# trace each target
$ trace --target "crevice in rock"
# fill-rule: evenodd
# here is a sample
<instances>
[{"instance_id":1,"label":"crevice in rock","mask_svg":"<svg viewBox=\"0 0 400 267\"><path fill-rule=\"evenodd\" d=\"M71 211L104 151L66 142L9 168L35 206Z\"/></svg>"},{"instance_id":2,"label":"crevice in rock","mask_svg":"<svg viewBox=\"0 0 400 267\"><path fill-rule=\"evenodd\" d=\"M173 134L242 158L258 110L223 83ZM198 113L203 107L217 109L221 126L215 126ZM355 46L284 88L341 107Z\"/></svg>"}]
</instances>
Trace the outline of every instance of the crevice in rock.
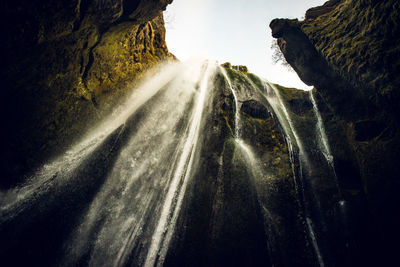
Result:
<instances>
[{"instance_id":1,"label":"crevice in rock","mask_svg":"<svg viewBox=\"0 0 400 267\"><path fill-rule=\"evenodd\" d=\"M94 58L93 51L101 41L102 36L104 32L99 32L99 35L96 42L93 46L89 48L88 55L88 61L86 65L86 66L83 67L82 79L82 83L84 88L91 96L91 100L93 104L97 109L98 107L98 105L95 99L94 93L90 90L89 89L87 83L87 79L88 73L92 66L94 61ZM84 60L82 56L82 63L83 65ZM82 65L81 67L82 70Z\"/></svg>"},{"instance_id":2,"label":"crevice in rock","mask_svg":"<svg viewBox=\"0 0 400 267\"><path fill-rule=\"evenodd\" d=\"M94 106L97 108L99 107L94 94L88 87L88 75L91 68L93 64L95 59L94 56L94 49L101 43L103 35L111 28L123 23L132 21L134 21L126 17L120 17L118 20L111 24L105 27L100 27L97 39L95 43L92 47L89 48L88 55L88 61L86 65L85 66L81 66L81 69L83 69L82 76L82 82L85 89L90 95L91 93L91 100ZM136 40L143 29L149 22L139 25L136 35ZM81 60L82 64L84 64L84 59Z\"/></svg>"},{"instance_id":3,"label":"crevice in rock","mask_svg":"<svg viewBox=\"0 0 400 267\"><path fill-rule=\"evenodd\" d=\"M88 10L89 6L89 0L80 0L77 8L79 11L78 20L74 22L73 29L73 31L75 31L79 30L82 24L84 18Z\"/></svg>"},{"instance_id":4,"label":"crevice in rock","mask_svg":"<svg viewBox=\"0 0 400 267\"><path fill-rule=\"evenodd\" d=\"M130 14L131 14L139 7L140 1L141 0L129 1L125 1L127 0L123 1L123 13L121 17L126 18L128 18Z\"/></svg>"}]
</instances>

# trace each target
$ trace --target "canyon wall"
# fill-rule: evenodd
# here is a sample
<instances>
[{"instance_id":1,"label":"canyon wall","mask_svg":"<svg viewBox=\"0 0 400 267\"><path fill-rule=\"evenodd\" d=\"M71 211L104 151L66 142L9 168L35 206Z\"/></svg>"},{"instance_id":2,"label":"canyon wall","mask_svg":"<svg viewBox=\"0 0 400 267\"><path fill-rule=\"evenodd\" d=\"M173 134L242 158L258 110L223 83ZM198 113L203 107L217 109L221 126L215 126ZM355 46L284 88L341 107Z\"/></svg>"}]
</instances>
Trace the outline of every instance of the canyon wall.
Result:
<instances>
[{"instance_id":1,"label":"canyon wall","mask_svg":"<svg viewBox=\"0 0 400 267\"><path fill-rule=\"evenodd\" d=\"M398 205L400 185L398 177L400 170L399 161L400 139L399 115L400 69L400 46L399 1L353 0L330 0L320 7L313 8L307 11L304 21L284 19L276 19L271 22L272 35L277 38L279 46L287 61L306 84L314 86L333 152L339 181L345 200L355 203L364 203L358 207L365 207L366 211L360 223L365 229L360 235L364 235L366 249L370 249L371 253L363 256L365 263L381 263L390 260L395 254L393 243L399 238L399 219L395 211Z\"/></svg>"},{"instance_id":2,"label":"canyon wall","mask_svg":"<svg viewBox=\"0 0 400 267\"><path fill-rule=\"evenodd\" d=\"M35 1L17 0L19 1L2 1L1 6L5 14L1 19L1 32L2 40L0 47L2 61L0 67L2 86L1 108L4 115L3 123L2 168L4 172L0 181L0 187L6 188L22 181L21 177L33 169L45 159L58 154L90 128L88 122L93 123L104 116L128 91L129 85L138 81L145 71L163 60L175 59L168 51L165 41L165 31L162 12L172 0L145 1L141 0L84 0L62 1L57 0Z\"/></svg>"}]
</instances>

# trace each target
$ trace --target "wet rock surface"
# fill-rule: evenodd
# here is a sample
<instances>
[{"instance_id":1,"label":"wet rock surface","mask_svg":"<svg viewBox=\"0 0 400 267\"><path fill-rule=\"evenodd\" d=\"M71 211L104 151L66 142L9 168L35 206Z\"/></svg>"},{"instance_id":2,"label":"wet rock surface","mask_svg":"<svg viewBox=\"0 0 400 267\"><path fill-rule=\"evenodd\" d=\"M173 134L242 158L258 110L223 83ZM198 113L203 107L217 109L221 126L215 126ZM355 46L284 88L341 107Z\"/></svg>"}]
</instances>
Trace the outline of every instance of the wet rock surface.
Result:
<instances>
[{"instance_id":1,"label":"wet rock surface","mask_svg":"<svg viewBox=\"0 0 400 267\"><path fill-rule=\"evenodd\" d=\"M247 100L249 101L244 101L241 106L241 111L247 114L252 117L260 119L265 119L269 117L269 115L268 111L261 103L256 101L257 100Z\"/></svg>"},{"instance_id":2,"label":"wet rock surface","mask_svg":"<svg viewBox=\"0 0 400 267\"><path fill-rule=\"evenodd\" d=\"M328 1L324 6L311 9L307 12L305 21L282 19L273 20L270 25L274 37L278 39L278 43L287 61L294 69L305 83L315 86L317 98L331 144L340 182L345 198L361 205L366 212L358 220L360 229L364 229L363 233L357 232L360 247L369 253L370 257L365 257L358 253L358 260L350 259L348 264L365 264L369 266L376 264L390 264L395 253L391 244L395 243L400 233L395 225L399 223L398 217L391 212L400 201L398 192L400 188L397 177L400 170L398 165L399 159L398 151L400 146L398 107L394 102L398 102L400 84L398 79L400 58L398 41L399 37L399 17L397 1L380 1L364 0L362 1ZM365 240L366 235L371 235L370 240ZM369 219L372 223L362 222Z\"/></svg>"},{"instance_id":3,"label":"wet rock surface","mask_svg":"<svg viewBox=\"0 0 400 267\"><path fill-rule=\"evenodd\" d=\"M193 151L193 168L186 170L190 175L176 224L171 223L166 227L175 227L164 261L165 266L189 265L194 266L272 266L271 252L276 263L285 262L303 264L313 262L307 239L302 233L303 229L298 217L298 209L293 188L293 179L290 159L284 138L279 128L279 123L270 116L260 119L241 113L244 124L243 138L254 150L257 158L262 159L262 169L268 166L270 176L261 175L249 163L249 156L234 137L235 121L235 107L233 94L224 77L218 71L209 89L210 101L205 102L201 131L198 142L199 149ZM169 186L158 188L160 180L166 179L172 164L157 165L157 171L132 177L139 168L133 164L132 154L142 155L131 139L146 125L146 117L153 113L156 118L160 115L155 110L171 96L162 90L133 114L119 127L113 131L92 151L80 159L82 151L78 151L78 157L66 157L77 165L67 163L66 171L50 168L49 179L42 182L42 173L38 173L38 187L21 195L22 201L11 202L15 207L4 205L8 198L1 201L0 234L5 237L0 243L0 254L5 264L48 266L71 265L89 265L96 262L105 264L116 260L109 253L115 249L109 242L113 241L123 249L123 257L118 260L120 266L143 265L164 203L164 198ZM256 94L256 90L243 73L233 71L229 74L240 88L243 99ZM176 130L184 135L187 123L192 123L187 115L177 121ZM143 202L136 200L154 191L153 200L146 209L142 211ZM183 140L179 134L165 150L169 153ZM112 221L116 218L136 217L139 212L145 212L141 220ZM140 223L144 223L140 231L126 233L126 226L133 229ZM130 208L139 206L137 211L120 213L120 209ZM158 158L141 158L135 159L147 164ZM142 137L151 136L160 141L158 134L172 130L167 127L159 133ZM96 205L104 193L107 197L101 207ZM147 142L142 142L143 149L152 154ZM146 187L149 179L153 179L158 171L160 176ZM275 244L272 252L268 245L271 239ZM120 202L124 196L129 196L129 202ZM104 230L110 219L112 223L111 228ZM99 254L98 250L105 249L106 253ZM151 122L148 129L154 132ZM114 236L124 232L119 239ZM268 224L265 213L268 208ZM170 113L166 113L165 118L171 117ZM116 234L109 233L116 228ZM188 101L189 106L196 102ZM18 190L9 193L19 194ZM77 243L73 242L76 233ZM172 83L171 90L177 86ZM195 90L183 90L190 93ZM157 143L148 142L158 147ZM133 240L125 245L126 240ZM292 256L285 260L285 255ZM63 165L64 161L56 163Z\"/></svg>"},{"instance_id":4,"label":"wet rock surface","mask_svg":"<svg viewBox=\"0 0 400 267\"><path fill-rule=\"evenodd\" d=\"M321 111L333 156L334 170L329 161L329 153L321 150L321 131L314 131L318 125L308 93L267 83L247 72L245 68L225 69L230 82L220 73L215 74L214 87L217 94L207 106L208 119L200 124L205 129L199 140L202 149L194 151L198 168L194 168L165 260L165 265L212 266L216 265L245 266L321 266L322 260L326 266L389 265L390 258L396 254L399 222L397 216L400 186L398 182L400 138L398 105L398 3L394 1L329 1L323 7L310 10L304 22L282 19L271 22L272 32L287 60L307 84L316 86L313 93ZM163 21L160 12L170 1L51 1L9 2L1 3L6 11L4 34L8 38L0 45L4 60L0 70L5 82L3 113L8 115L5 122L8 135L3 146L6 160L2 161L4 173L0 186L7 189L24 180L23 174L50 156L65 151L64 147L79 136L101 117L126 93L127 84L140 77L140 73L162 60L172 57L165 46ZM92 260L111 260L106 255L90 254L105 240L98 231L119 212L113 208L128 187L131 198L154 191L154 185L138 179L135 184L118 180L123 176L118 167L134 175L134 162L127 156L117 167L118 171L111 176L116 159L130 138L142 125L141 118L159 105L156 96L153 105L146 106L113 132L72 171L56 170L44 184L26 198L16 189L15 194L22 199L14 209L4 206L0 215L0 254L4 262L22 265L57 265L62 258L79 265L86 265ZM158 219L153 216L161 206L152 206L166 189L160 188L142 220L147 224L136 241L123 232L129 246L123 252L127 265L142 265ZM78 227L96 197L102 192L104 182L110 186L106 200L100 208L90 210L97 215L86 236L80 236ZM63 243L77 227L79 245L85 237L88 243L72 251L79 253L66 256ZM282 97L281 110L289 119L284 123L268 100L276 94ZM187 116L177 123L176 130L184 130ZM166 164L160 168L151 168L165 174L170 166ZM106 229L103 234L111 239L116 237ZM130 207L136 202L129 198L128 205L118 207ZM115 224L119 235L124 225ZM113 251L106 242L103 251ZM314 161L306 162L305 153ZM123 155L136 152L134 147ZM232 91L233 86L237 96L237 104ZM122 216L137 214L128 212Z\"/></svg>"},{"instance_id":5,"label":"wet rock surface","mask_svg":"<svg viewBox=\"0 0 400 267\"><path fill-rule=\"evenodd\" d=\"M171 1L142 1L138 0L116 1L24 1L4 1L1 5L5 13L2 17L1 33L3 37L0 47L2 62L0 66L0 74L3 79L1 109L6 115L3 124L8 130L5 135L2 153L2 167L4 175L0 182L0 187L6 188L21 182L23 175L35 168L40 162L59 153L89 129L88 121L94 122L110 111L127 92L131 83L137 81L147 69L164 60L173 58L165 45L165 32L162 12Z\"/></svg>"},{"instance_id":6,"label":"wet rock surface","mask_svg":"<svg viewBox=\"0 0 400 267\"><path fill-rule=\"evenodd\" d=\"M197 65L184 66L176 65L175 76L153 88L142 87L155 92L137 110L122 120L117 120L121 125L110 132L103 133L104 128L97 128L105 137L81 143L58 160L46 164L24 187L8 190L0 208L0 235L7 237L0 242L0 254L4 262L11 263L54 266L63 265L109 265L116 262L122 266L161 263L166 266L296 266L340 265L348 250L345 241L360 241L342 230L344 226L359 229L357 222L363 220L362 214L348 223L349 210L361 210L355 203L343 202L346 209L341 208L341 198L330 166L321 147L322 138L314 105L300 103L311 103L310 93L269 83L252 74L231 69L225 69L206 61ZM193 71L183 72L189 67L194 67L200 77L193 77ZM352 169L346 162L341 165L341 170ZM347 186L359 186L353 181Z\"/></svg>"}]
</instances>

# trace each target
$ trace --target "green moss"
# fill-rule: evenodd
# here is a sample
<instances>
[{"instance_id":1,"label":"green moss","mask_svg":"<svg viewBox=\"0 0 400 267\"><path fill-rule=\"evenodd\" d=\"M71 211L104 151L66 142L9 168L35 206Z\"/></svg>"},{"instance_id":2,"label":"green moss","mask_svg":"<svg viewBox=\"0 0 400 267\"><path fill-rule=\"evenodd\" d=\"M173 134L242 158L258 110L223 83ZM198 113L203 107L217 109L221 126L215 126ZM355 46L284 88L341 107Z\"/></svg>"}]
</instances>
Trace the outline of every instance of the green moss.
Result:
<instances>
[{"instance_id":1,"label":"green moss","mask_svg":"<svg viewBox=\"0 0 400 267\"><path fill-rule=\"evenodd\" d=\"M228 68L227 67L226 71L229 78L232 79L238 78L240 77L240 73L238 71Z\"/></svg>"},{"instance_id":2,"label":"green moss","mask_svg":"<svg viewBox=\"0 0 400 267\"><path fill-rule=\"evenodd\" d=\"M84 85L82 81L81 77L79 77L77 82L75 86L76 90L74 93L77 98L82 98L88 101L91 101L92 96Z\"/></svg>"},{"instance_id":3,"label":"green moss","mask_svg":"<svg viewBox=\"0 0 400 267\"><path fill-rule=\"evenodd\" d=\"M286 102L290 102L291 100L298 99L308 99L308 92L294 88L290 88L282 86L278 84L273 84L277 89L279 92L281 96Z\"/></svg>"},{"instance_id":4,"label":"green moss","mask_svg":"<svg viewBox=\"0 0 400 267\"><path fill-rule=\"evenodd\" d=\"M331 12L316 18L315 20L302 22L302 29L307 35L320 53L325 57L333 68L349 80L355 85L362 83L367 84L370 89L375 91L369 91L368 94L383 94L391 89L387 88L390 83L395 83L400 84L400 76L390 78L378 75L383 72L390 73L396 73L398 65L388 64L384 62L392 62L400 53L400 48L398 42L400 26L398 20L400 14L399 1L382 1L374 5L370 3L363 3L360 1L351 0L349 1L343 1Z\"/></svg>"},{"instance_id":5,"label":"green moss","mask_svg":"<svg viewBox=\"0 0 400 267\"><path fill-rule=\"evenodd\" d=\"M259 77L252 73L248 73L247 75L250 79L257 87L261 89L262 88L264 87L264 83L263 82Z\"/></svg>"},{"instance_id":6,"label":"green moss","mask_svg":"<svg viewBox=\"0 0 400 267\"><path fill-rule=\"evenodd\" d=\"M12 97L14 118L9 121L20 121L19 125L10 132L9 149L14 151L15 158L9 161L16 165L10 167L10 180L21 177L24 172L33 168L43 160L59 153L75 140L79 139L92 123L97 121L110 111L132 87L127 85L139 80L142 76L145 70L152 67L162 60L171 58L164 40L165 31L162 16L160 15L142 25L137 22L124 22L102 27L102 33L96 25L84 20L81 26L72 32L62 31L49 37L45 36L34 46L30 47L25 56L17 57L10 67L2 68L2 74L8 77L11 82L6 90L19 97ZM24 106L23 110L15 110L20 106ZM84 14L90 17L94 14ZM19 168L20 172L14 171Z\"/></svg>"}]
</instances>

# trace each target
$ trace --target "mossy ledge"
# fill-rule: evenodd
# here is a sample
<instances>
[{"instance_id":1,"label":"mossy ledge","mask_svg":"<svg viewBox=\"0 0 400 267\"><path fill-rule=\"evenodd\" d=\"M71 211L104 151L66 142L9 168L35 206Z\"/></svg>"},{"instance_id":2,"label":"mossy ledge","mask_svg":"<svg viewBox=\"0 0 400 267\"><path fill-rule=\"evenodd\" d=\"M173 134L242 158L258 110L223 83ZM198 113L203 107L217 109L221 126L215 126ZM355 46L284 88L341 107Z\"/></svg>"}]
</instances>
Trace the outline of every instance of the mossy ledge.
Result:
<instances>
[{"instance_id":1,"label":"mossy ledge","mask_svg":"<svg viewBox=\"0 0 400 267\"><path fill-rule=\"evenodd\" d=\"M128 91L129 85L140 79L145 71L163 60L174 59L173 55L169 53L165 41L165 31L162 12L173 0L160 0L154 1L132 0L99 2L94 0L54 1L7 1L2 4L6 13L3 17L1 33L3 37L0 48L2 61L0 71L3 82L1 106L5 119L3 125L5 134L2 158L3 177L0 181L0 187L6 188L22 181L21 177L32 170L47 158L56 155L82 135L95 121L103 117Z\"/></svg>"},{"instance_id":2,"label":"mossy ledge","mask_svg":"<svg viewBox=\"0 0 400 267\"><path fill-rule=\"evenodd\" d=\"M358 264L369 266L376 265L388 265L396 253L393 245L400 235L398 216L394 212L400 202L399 190L400 157L398 153L400 149L400 111L398 103L400 99L400 45L400 23L399 2L394 0L381 1L371 0L330 0L322 6L308 10L304 21L284 19L276 19L271 22L272 35L278 39L278 43L287 61L306 84L316 86L316 99L319 105L331 145L339 180L344 191L347 200L359 203L365 201L371 216L362 225L371 230L362 247L371 252L368 257L362 257Z\"/></svg>"}]
</instances>

